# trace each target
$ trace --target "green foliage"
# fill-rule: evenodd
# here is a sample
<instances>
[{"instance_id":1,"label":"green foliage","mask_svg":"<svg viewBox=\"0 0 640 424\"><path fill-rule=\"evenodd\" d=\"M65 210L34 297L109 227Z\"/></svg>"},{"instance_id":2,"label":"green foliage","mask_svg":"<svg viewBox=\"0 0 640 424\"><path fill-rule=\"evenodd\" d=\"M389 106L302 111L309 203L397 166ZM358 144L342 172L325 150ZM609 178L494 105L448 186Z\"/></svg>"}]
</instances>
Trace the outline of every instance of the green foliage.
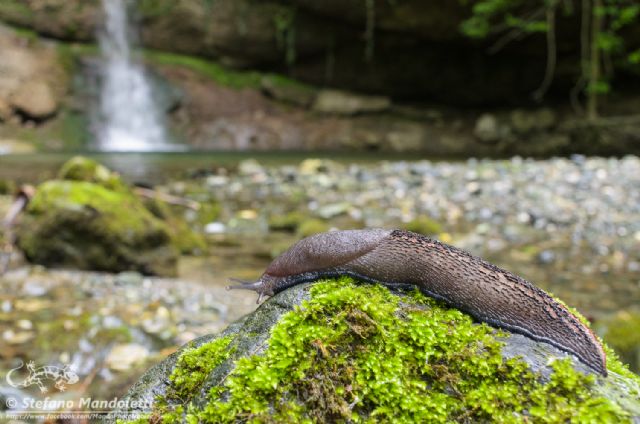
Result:
<instances>
[{"instance_id":1,"label":"green foliage","mask_svg":"<svg viewBox=\"0 0 640 424\"><path fill-rule=\"evenodd\" d=\"M610 81L613 75L606 75L603 58L621 59L629 66L638 66L640 62L640 50L627 52L621 30L637 21L640 16L640 4L631 0L599 0L590 3L591 10L585 15L578 11L582 16L581 24L587 31L581 37L583 55L588 52L587 56L576 63L576 68L581 69L581 77L577 84L579 88L583 88L588 100L590 118L596 117L597 101L598 96L610 92ZM472 15L461 24L460 30L470 38L485 38L491 35L498 35L515 30L525 35L533 33L545 33L551 30L550 25L554 25L551 37L547 38L548 48L551 53L548 63L553 63L545 78L551 77L555 63L555 28L556 22L555 11L562 4L557 0L538 0L534 2L525 2L521 0L479 0L473 2ZM566 14L577 13L572 8L565 8ZM517 38L511 33L504 38Z\"/></svg>"},{"instance_id":2,"label":"green foliage","mask_svg":"<svg viewBox=\"0 0 640 424\"><path fill-rule=\"evenodd\" d=\"M238 359L222 384L209 390L209 404L197 406L187 403L174 409L164 409L163 422L212 422L466 422L618 422L627 420L628 416L618 405L594 393L594 377L575 372L568 359L552 363L554 372L546 384L519 359L504 360L500 354L501 344L495 337L502 334L484 324L474 324L470 317L457 310L444 307L418 292L405 296L396 296L383 286L357 285L348 277L316 283L311 289L311 298L295 310L284 315L272 329L268 346L261 354ZM198 348L207 353L205 358L190 349L183 354L174 373L182 379L172 377L174 391L186 397L202 384L205 366L209 371L229 357L229 340L224 338Z\"/></svg>"},{"instance_id":3,"label":"green foliage","mask_svg":"<svg viewBox=\"0 0 640 424\"><path fill-rule=\"evenodd\" d=\"M295 43L296 38L295 24L296 10L293 8L283 8L274 14L273 21L275 27L276 41L279 49L283 50L285 55L285 63L288 65L295 63L296 56Z\"/></svg>"},{"instance_id":4,"label":"green foliage","mask_svg":"<svg viewBox=\"0 0 640 424\"><path fill-rule=\"evenodd\" d=\"M489 35L494 25L504 20L507 25L516 26L521 23L520 19L508 13L521 4L521 0L482 0L472 2L472 16L461 23L461 31L466 35L472 38L483 38ZM468 3L464 0L463 3Z\"/></svg>"}]
</instances>

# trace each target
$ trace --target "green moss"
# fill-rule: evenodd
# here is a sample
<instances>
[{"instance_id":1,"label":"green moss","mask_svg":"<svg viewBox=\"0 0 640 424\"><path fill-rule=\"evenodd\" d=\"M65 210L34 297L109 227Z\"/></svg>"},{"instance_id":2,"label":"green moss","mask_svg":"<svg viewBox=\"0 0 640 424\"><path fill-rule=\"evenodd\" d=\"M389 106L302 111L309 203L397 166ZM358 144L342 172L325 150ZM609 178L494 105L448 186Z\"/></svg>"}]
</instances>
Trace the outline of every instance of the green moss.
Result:
<instances>
[{"instance_id":1,"label":"green moss","mask_svg":"<svg viewBox=\"0 0 640 424\"><path fill-rule=\"evenodd\" d=\"M12 29L16 35L24 39L30 43L33 43L38 41L39 37L38 33L31 29L19 27L13 27Z\"/></svg>"},{"instance_id":2,"label":"green moss","mask_svg":"<svg viewBox=\"0 0 640 424\"><path fill-rule=\"evenodd\" d=\"M307 219L307 215L299 211L293 211L287 213L283 215L277 215L271 216L268 222L269 229L273 231L280 231L295 232L298 228L302 222L303 222Z\"/></svg>"},{"instance_id":3,"label":"green moss","mask_svg":"<svg viewBox=\"0 0 640 424\"><path fill-rule=\"evenodd\" d=\"M185 67L201 74L211 79L221 85L239 89L248 87L256 89L260 87L260 82L261 74L257 72L245 71L235 71L227 68L215 62L191 56L177 54L158 51L145 50L145 57L156 64L175 65Z\"/></svg>"},{"instance_id":4,"label":"green moss","mask_svg":"<svg viewBox=\"0 0 640 424\"><path fill-rule=\"evenodd\" d=\"M10 180L0 179L0 195L10 195L15 193L16 189L16 185L14 181Z\"/></svg>"},{"instance_id":5,"label":"green moss","mask_svg":"<svg viewBox=\"0 0 640 424\"><path fill-rule=\"evenodd\" d=\"M4 0L0 2L0 16L10 22L16 23L25 24L31 20L33 16L33 10L24 1L20 0Z\"/></svg>"},{"instance_id":6,"label":"green moss","mask_svg":"<svg viewBox=\"0 0 640 424\"><path fill-rule=\"evenodd\" d=\"M94 160L80 156L76 156L69 160L63 165L58 173L58 178L62 180L82 181L94 183L111 190L119 191L128 190L120 178L118 174L111 171L107 168Z\"/></svg>"},{"instance_id":7,"label":"green moss","mask_svg":"<svg viewBox=\"0 0 640 424\"><path fill-rule=\"evenodd\" d=\"M145 198L143 202L145 206L152 214L166 223L174 246L183 254L188 254L201 253L207 251L207 244L203 235L194 231L181 216L182 210L175 210L168 204L159 199L151 198Z\"/></svg>"},{"instance_id":8,"label":"green moss","mask_svg":"<svg viewBox=\"0 0 640 424\"><path fill-rule=\"evenodd\" d=\"M311 298L295 310L284 315L272 329L266 350L260 354L238 359L222 384L210 388L208 404L197 406L188 402L164 412L163 422L187 421L193 422L475 422L625 422L629 416L616 404L594 392L594 378L575 371L567 359L552 363L553 373L546 383L530 371L526 363L516 358L505 361L501 354L501 344L495 337L501 333L484 324L474 324L470 317L455 309L449 309L417 292L404 296L396 296L383 286L356 285L349 277L317 283L311 287ZM206 358L199 357L195 350L188 350L182 355L172 378L172 391L186 398L203 384L203 366L212 371L211 363L219 364L229 357L228 346L234 343L225 338L200 347ZM620 366L614 357L613 366Z\"/></svg>"},{"instance_id":9,"label":"green moss","mask_svg":"<svg viewBox=\"0 0 640 424\"><path fill-rule=\"evenodd\" d=\"M626 363L630 364L632 370L636 371L640 371L640 314L626 311L618 312L614 317L603 321L598 324L599 331L608 343L622 358Z\"/></svg>"},{"instance_id":10,"label":"green moss","mask_svg":"<svg viewBox=\"0 0 640 424\"><path fill-rule=\"evenodd\" d=\"M192 395L199 391L210 372L227 359L231 351L228 347L233 337L227 336L202 345L196 348L188 348L182 353L170 378L172 385L172 390L168 397L177 398L185 401L190 399Z\"/></svg>"},{"instance_id":11,"label":"green moss","mask_svg":"<svg viewBox=\"0 0 640 424\"><path fill-rule=\"evenodd\" d=\"M84 181L50 180L39 186L18 229L18 244L32 262L48 265L110 271L135 270L147 274L175 275L176 253L170 243L170 236L166 225L151 214L143 205L141 201L126 188L116 191L94 183Z\"/></svg>"},{"instance_id":12,"label":"green moss","mask_svg":"<svg viewBox=\"0 0 640 424\"><path fill-rule=\"evenodd\" d=\"M307 219L299 224L296 234L300 237L307 237L316 234L328 231L330 227L328 223L322 220L318 219Z\"/></svg>"},{"instance_id":13,"label":"green moss","mask_svg":"<svg viewBox=\"0 0 640 424\"><path fill-rule=\"evenodd\" d=\"M145 18L152 18L166 15L172 11L176 4L173 0L142 0L137 3L137 10L140 15Z\"/></svg>"},{"instance_id":14,"label":"green moss","mask_svg":"<svg viewBox=\"0 0 640 424\"><path fill-rule=\"evenodd\" d=\"M90 207L96 210L107 212L113 215L115 219L113 225L132 229L136 229L147 224L143 221L152 219L151 215L132 195L111 190L100 185L83 181L69 181L51 180L40 185L28 208L29 212L37 215L59 207L69 209Z\"/></svg>"},{"instance_id":15,"label":"green moss","mask_svg":"<svg viewBox=\"0 0 640 424\"><path fill-rule=\"evenodd\" d=\"M403 227L406 230L426 235L434 235L442 232L442 226L436 221L428 217L424 216L420 216L405 224Z\"/></svg>"},{"instance_id":16,"label":"green moss","mask_svg":"<svg viewBox=\"0 0 640 424\"><path fill-rule=\"evenodd\" d=\"M305 91L310 93L314 93L314 88L310 85L304 83L282 75L274 74L267 74L264 78L268 80L269 84L281 88L294 88L301 91Z\"/></svg>"}]
</instances>

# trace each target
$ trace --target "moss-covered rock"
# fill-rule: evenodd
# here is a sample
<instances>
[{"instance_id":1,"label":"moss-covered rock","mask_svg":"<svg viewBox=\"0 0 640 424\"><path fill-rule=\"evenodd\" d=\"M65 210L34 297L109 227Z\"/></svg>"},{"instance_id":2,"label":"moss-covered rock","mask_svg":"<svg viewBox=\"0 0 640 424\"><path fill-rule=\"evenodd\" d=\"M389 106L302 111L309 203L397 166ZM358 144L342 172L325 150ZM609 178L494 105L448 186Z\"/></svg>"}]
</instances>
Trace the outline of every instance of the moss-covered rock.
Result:
<instances>
[{"instance_id":1,"label":"moss-covered rock","mask_svg":"<svg viewBox=\"0 0 640 424\"><path fill-rule=\"evenodd\" d=\"M203 235L195 231L191 228L180 214L180 211L176 211L168 204L156 198L148 198L143 201L145 206L153 215L166 223L173 244L182 254L198 254L207 251L207 244Z\"/></svg>"},{"instance_id":2,"label":"moss-covered rock","mask_svg":"<svg viewBox=\"0 0 640 424\"><path fill-rule=\"evenodd\" d=\"M126 189L126 185L122 181L117 173L113 172L101 164L91 159L81 156L76 156L67 161L61 168L58 173L58 178L62 180L83 181L97 184L111 190L119 190Z\"/></svg>"},{"instance_id":3,"label":"moss-covered rock","mask_svg":"<svg viewBox=\"0 0 640 424\"><path fill-rule=\"evenodd\" d=\"M468 316L415 292L393 293L383 286L355 284L349 277L312 284L294 286L264 303L258 310L233 324L219 336L208 336L195 340L146 373L126 396L131 401L153 401L155 410L141 420L172 422L592 422L625 422L640 419L640 378L628 371L609 350L608 377L593 376L583 364L551 346L476 323ZM140 411L121 411L123 415Z\"/></svg>"},{"instance_id":4,"label":"moss-covered rock","mask_svg":"<svg viewBox=\"0 0 640 424\"><path fill-rule=\"evenodd\" d=\"M176 271L177 252L171 242L170 233L165 223L153 216L144 206L140 200L123 185L107 178L107 186L115 185L121 188L115 190L93 182L61 180L51 180L40 185L30 203L17 232L19 246L30 261L49 266L59 266L117 272L127 270L135 270L146 274L173 275ZM65 177L77 174L63 173ZM101 171L93 175L102 175Z\"/></svg>"}]
</instances>

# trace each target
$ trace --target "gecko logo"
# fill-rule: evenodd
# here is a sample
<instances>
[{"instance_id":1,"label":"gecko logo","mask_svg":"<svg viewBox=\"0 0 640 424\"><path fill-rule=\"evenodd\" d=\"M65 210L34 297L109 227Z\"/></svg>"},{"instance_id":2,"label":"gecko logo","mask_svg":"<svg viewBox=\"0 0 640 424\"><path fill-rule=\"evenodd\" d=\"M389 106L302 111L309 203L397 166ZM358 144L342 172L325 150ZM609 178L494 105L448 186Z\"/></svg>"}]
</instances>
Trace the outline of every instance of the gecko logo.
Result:
<instances>
[{"instance_id":1,"label":"gecko logo","mask_svg":"<svg viewBox=\"0 0 640 424\"><path fill-rule=\"evenodd\" d=\"M6 376L6 380L9 385L15 388L24 388L35 385L39 387L41 393L48 393L47 381L54 384L54 387L60 391L65 391L67 386L78 382L79 378L71 366L57 367L59 366L48 366L36 367L34 362L30 361L26 366L29 374L21 381L16 382L12 378L12 374L20 369L24 366L24 361L17 367L10 370Z\"/></svg>"}]
</instances>

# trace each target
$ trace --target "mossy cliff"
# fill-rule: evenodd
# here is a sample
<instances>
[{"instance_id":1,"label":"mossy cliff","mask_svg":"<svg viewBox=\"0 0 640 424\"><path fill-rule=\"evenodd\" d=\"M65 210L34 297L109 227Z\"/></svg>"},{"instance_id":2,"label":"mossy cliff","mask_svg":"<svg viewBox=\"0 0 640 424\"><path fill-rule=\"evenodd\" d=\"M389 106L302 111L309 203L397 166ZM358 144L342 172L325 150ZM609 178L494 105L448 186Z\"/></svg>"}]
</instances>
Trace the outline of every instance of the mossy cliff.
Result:
<instances>
[{"instance_id":1,"label":"mossy cliff","mask_svg":"<svg viewBox=\"0 0 640 424\"><path fill-rule=\"evenodd\" d=\"M25 213L17 230L18 244L30 261L49 266L58 266L116 272L126 270L135 270L146 274L175 275L178 252L172 231L167 224L153 215L127 185L117 175L101 165L87 158L73 158L63 166L57 179L45 182L39 186Z\"/></svg>"},{"instance_id":2,"label":"mossy cliff","mask_svg":"<svg viewBox=\"0 0 640 424\"><path fill-rule=\"evenodd\" d=\"M415 292L396 293L382 286L358 284L347 277L288 289L264 303L257 311L231 326L219 336L207 336L194 341L146 373L126 396L132 400L154 400L154 411L120 411L146 413L139 421L169 422L620 422L640 419L640 379L624 367L608 349L608 378L592 375L585 366L551 346L476 323L468 316Z\"/></svg>"}]
</instances>

